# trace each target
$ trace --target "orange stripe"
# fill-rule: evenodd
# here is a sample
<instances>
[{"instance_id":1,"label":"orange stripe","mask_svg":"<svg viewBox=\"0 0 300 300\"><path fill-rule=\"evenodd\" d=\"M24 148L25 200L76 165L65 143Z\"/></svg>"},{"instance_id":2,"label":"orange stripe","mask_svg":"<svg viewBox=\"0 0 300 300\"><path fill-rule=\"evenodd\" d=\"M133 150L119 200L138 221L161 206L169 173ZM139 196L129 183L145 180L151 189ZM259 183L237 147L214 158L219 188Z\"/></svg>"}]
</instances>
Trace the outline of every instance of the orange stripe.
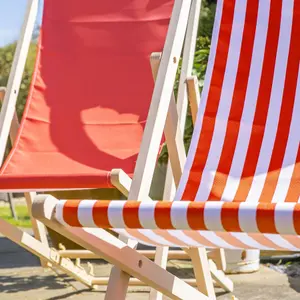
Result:
<instances>
[{"instance_id":1,"label":"orange stripe","mask_svg":"<svg viewBox=\"0 0 300 300\"><path fill-rule=\"evenodd\" d=\"M275 249L283 249L265 237L263 234L259 233L251 233L247 235L252 238L260 244L270 249L274 248Z\"/></svg>"},{"instance_id":2,"label":"orange stripe","mask_svg":"<svg viewBox=\"0 0 300 300\"><path fill-rule=\"evenodd\" d=\"M300 149L298 144L298 151L294 169L293 172L290 184L285 201L288 202L298 202L298 201L300 194Z\"/></svg>"},{"instance_id":3,"label":"orange stripe","mask_svg":"<svg viewBox=\"0 0 300 300\"><path fill-rule=\"evenodd\" d=\"M94 205L92 213L94 223L100 228L112 228L111 224L109 222L108 215L108 211L109 203L112 201L106 201L100 200L102 201L97 201Z\"/></svg>"},{"instance_id":4,"label":"orange stripe","mask_svg":"<svg viewBox=\"0 0 300 300\"><path fill-rule=\"evenodd\" d=\"M171 221L171 202L157 202L156 206L155 207L154 215L155 221L158 227L158 228L163 229L174 229L174 228Z\"/></svg>"},{"instance_id":5,"label":"orange stripe","mask_svg":"<svg viewBox=\"0 0 300 300\"><path fill-rule=\"evenodd\" d=\"M295 247L299 249L300 249L300 240L299 236L285 235L283 235L282 238L284 238L284 239Z\"/></svg>"},{"instance_id":6,"label":"orange stripe","mask_svg":"<svg viewBox=\"0 0 300 300\"><path fill-rule=\"evenodd\" d=\"M219 232L215 234L218 236L226 242L231 245L238 248L243 249L247 249L252 248L245 244L241 241L229 233L227 232Z\"/></svg>"},{"instance_id":7,"label":"orange stripe","mask_svg":"<svg viewBox=\"0 0 300 300\"><path fill-rule=\"evenodd\" d=\"M126 202L123 208L123 217L126 227L131 228L142 228L139 218L139 211L140 203L142 202L134 201L126 201Z\"/></svg>"},{"instance_id":8,"label":"orange stripe","mask_svg":"<svg viewBox=\"0 0 300 300\"><path fill-rule=\"evenodd\" d=\"M207 228L204 221L204 209L205 205L203 202L200 208L199 204L201 203L197 202L190 202L187 209L187 221L189 225L189 227L193 230L199 230L199 229L203 230L207 230Z\"/></svg>"},{"instance_id":9,"label":"orange stripe","mask_svg":"<svg viewBox=\"0 0 300 300\"><path fill-rule=\"evenodd\" d=\"M230 170L235 150L239 132L241 119L244 107L250 70L254 44L258 11L259 0L249 0L247 4L244 29L238 68L230 112L229 116L223 148L216 174L208 200L220 200L224 191Z\"/></svg>"},{"instance_id":10,"label":"orange stripe","mask_svg":"<svg viewBox=\"0 0 300 300\"><path fill-rule=\"evenodd\" d=\"M139 240L147 244L158 244L156 243L151 239L150 239L137 230L135 229L126 229L126 230L128 233L129 234L138 240Z\"/></svg>"},{"instance_id":11,"label":"orange stripe","mask_svg":"<svg viewBox=\"0 0 300 300\"><path fill-rule=\"evenodd\" d=\"M200 244L210 248L219 248L219 246L218 246L203 236L201 234L199 231L192 231L184 230L183 233L187 236Z\"/></svg>"},{"instance_id":12,"label":"orange stripe","mask_svg":"<svg viewBox=\"0 0 300 300\"><path fill-rule=\"evenodd\" d=\"M294 209L293 216L293 222L295 230L298 235L300 235L300 209L299 205L296 205Z\"/></svg>"},{"instance_id":13,"label":"orange stripe","mask_svg":"<svg viewBox=\"0 0 300 300\"><path fill-rule=\"evenodd\" d=\"M290 48L286 76L286 77L279 122L275 141L267 177L264 186L260 199L260 201L267 202L271 202L279 179L280 171L283 166L283 162L287 144L293 112L299 68L300 52L300 45L299 41L300 31L300 1L294 1L294 9Z\"/></svg>"},{"instance_id":14,"label":"orange stripe","mask_svg":"<svg viewBox=\"0 0 300 300\"><path fill-rule=\"evenodd\" d=\"M215 125L215 119L218 109L223 81L226 67L231 35L235 4L235 0L230 1L224 1L217 47L216 52L215 62L208 94L207 104L204 115L202 127L194 160L193 164L191 168L188 181L183 194L183 200L194 200L197 192L202 175L202 172L207 160Z\"/></svg>"},{"instance_id":15,"label":"orange stripe","mask_svg":"<svg viewBox=\"0 0 300 300\"><path fill-rule=\"evenodd\" d=\"M71 226L76 227L82 227L82 226L78 219L78 207L81 201L82 200L67 200L63 208L63 218L65 222Z\"/></svg>"},{"instance_id":16,"label":"orange stripe","mask_svg":"<svg viewBox=\"0 0 300 300\"><path fill-rule=\"evenodd\" d=\"M237 203L225 202L222 207L221 214L221 219L222 225L225 230L229 232L240 232L242 231L239 224L239 209L240 203Z\"/></svg>"},{"instance_id":17,"label":"orange stripe","mask_svg":"<svg viewBox=\"0 0 300 300\"><path fill-rule=\"evenodd\" d=\"M280 27L282 2L277 0L271 0L269 22L264 59L259 91L256 108L250 140L244 166L241 178L245 178L254 176L258 160L264 134L264 130L268 113L268 109L270 101L270 97L274 74ZM252 179L245 181L241 180L238 189L234 198L234 201L245 201L248 195L252 183Z\"/></svg>"},{"instance_id":18,"label":"orange stripe","mask_svg":"<svg viewBox=\"0 0 300 300\"><path fill-rule=\"evenodd\" d=\"M257 227L261 233L267 233L274 234L278 233L275 224L275 210L276 204L274 203L261 203L257 205L256 217Z\"/></svg>"},{"instance_id":19,"label":"orange stripe","mask_svg":"<svg viewBox=\"0 0 300 300\"><path fill-rule=\"evenodd\" d=\"M185 246L185 243L179 239L172 235L167 231L163 230L154 230L155 234L156 234L167 240L169 242L175 245L184 246Z\"/></svg>"}]
</instances>

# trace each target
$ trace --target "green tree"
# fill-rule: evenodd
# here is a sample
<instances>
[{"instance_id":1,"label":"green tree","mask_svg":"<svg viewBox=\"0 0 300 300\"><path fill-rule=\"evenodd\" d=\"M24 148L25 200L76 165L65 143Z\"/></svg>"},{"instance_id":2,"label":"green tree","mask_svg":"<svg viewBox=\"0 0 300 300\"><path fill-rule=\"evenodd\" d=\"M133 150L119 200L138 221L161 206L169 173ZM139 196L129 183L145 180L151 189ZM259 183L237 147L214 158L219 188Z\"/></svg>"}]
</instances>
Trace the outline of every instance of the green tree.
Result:
<instances>
[{"instance_id":1,"label":"green tree","mask_svg":"<svg viewBox=\"0 0 300 300\"><path fill-rule=\"evenodd\" d=\"M30 46L26 63L25 69L23 75L18 97L17 104L16 108L19 119L21 118L23 112L27 97L31 80L32 74L34 67L35 58L36 54L36 44L32 43ZM6 46L0 49L0 86L6 86L11 68L12 63L16 47L16 42Z\"/></svg>"},{"instance_id":2,"label":"green tree","mask_svg":"<svg viewBox=\"0 0 300 300\"><path fill-rule=\"evenodd\" d=\"M210 50L211 38L214 21L215 12L216 8L216 0L202 0L202 4L197 38L195 55L193 69L193 75L197 76L199 83L199 88L201 91L204 84L204 79ZM184 135L184 139L186 150L188 151L193 131L193 125L191 115L188 110ZM165 144L162 150L159 160L161 162L167 162L168 158L168 152ZM179 68L175 85L175 95L177 90L180 72L180 63Z\"/></svg>"}]
</instances>

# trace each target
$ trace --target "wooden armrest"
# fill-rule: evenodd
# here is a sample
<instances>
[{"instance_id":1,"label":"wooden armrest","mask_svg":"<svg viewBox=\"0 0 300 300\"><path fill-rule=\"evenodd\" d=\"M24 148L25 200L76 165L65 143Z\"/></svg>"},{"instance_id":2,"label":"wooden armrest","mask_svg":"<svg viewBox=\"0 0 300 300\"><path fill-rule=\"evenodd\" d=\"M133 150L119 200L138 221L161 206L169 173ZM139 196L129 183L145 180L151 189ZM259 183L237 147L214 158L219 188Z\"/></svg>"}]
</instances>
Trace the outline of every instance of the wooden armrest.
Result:
<instances>
[{"instance_id":1,"label":"wooden armrest","mask_svg":"<svg viewBox=\"0 0 300 300\"><path fill-rule=\"evenodd\" d=\"M192 118L193 124L195 124L197 116L199 106L200 102L200 94L199 89L198 80L196 76L192 76L187 78L186 83L187 83L188 97L190 105Z\"/></svg>"}]
</instances>

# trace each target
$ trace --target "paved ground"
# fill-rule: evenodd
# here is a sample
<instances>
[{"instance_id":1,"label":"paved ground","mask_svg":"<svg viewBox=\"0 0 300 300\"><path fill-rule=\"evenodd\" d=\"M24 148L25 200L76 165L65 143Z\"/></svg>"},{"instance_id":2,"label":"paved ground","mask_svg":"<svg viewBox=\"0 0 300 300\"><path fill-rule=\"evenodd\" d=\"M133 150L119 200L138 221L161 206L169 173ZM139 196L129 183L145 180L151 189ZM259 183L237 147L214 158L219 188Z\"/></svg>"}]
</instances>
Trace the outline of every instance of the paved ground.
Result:
<instances>
[{"instance_id":1,"label":"paved ground","mask_svg":"<svg viewBox=\"0 0 300 300\"><path fill-rule=\"evenodd\" d=\"M4 238L0 236L0 300L45 300L76 299L99 300L104 299L104 291L93 292L86 289L66 276L62 275L57 276L54 272L49 270L45 271L39 267L39 262L35 257ZM276 272L262 265L260 272L252 274L231 276L235 284L235 288L234 295L240 300L268 299L273 300L286 299L293 300L300 299L300 276L293 278L288 278L287 275ZM181 276L187 277L192 274L189 262L170 261L169 266L169 270ZM148 288L131 288L126 299L133 300L141 300L148 299ZM110 265L100 262L96 268L96 275L109 276ZM218 296L218 300L228 300L232 299L232 295L228 294L224 294L221 290L217 290Z\"/></svg>"}]
</instances>

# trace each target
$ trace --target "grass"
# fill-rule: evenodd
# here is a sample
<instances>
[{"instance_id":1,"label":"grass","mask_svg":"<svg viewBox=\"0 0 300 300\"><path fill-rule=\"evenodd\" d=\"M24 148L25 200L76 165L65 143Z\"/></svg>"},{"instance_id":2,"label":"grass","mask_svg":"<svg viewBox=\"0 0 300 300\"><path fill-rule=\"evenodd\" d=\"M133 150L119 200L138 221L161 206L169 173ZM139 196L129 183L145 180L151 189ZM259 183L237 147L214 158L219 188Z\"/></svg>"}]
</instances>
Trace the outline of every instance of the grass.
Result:
<instances>
[{"instance_id":1,"label":"grass","mask_svg":"<svg viewBox=\"0 0 300 300\"><path fill-rule=\"evenodd\" d=\"M16 220L12 217L11 212L9 207L0 207L0 218L2 218L12 224L20 227L29 228L31 227L31 223L30 218L28 214L27 206L23 205L16 205L15 208L18 219L19 220Z\"/></svg>"}]
</instances>

